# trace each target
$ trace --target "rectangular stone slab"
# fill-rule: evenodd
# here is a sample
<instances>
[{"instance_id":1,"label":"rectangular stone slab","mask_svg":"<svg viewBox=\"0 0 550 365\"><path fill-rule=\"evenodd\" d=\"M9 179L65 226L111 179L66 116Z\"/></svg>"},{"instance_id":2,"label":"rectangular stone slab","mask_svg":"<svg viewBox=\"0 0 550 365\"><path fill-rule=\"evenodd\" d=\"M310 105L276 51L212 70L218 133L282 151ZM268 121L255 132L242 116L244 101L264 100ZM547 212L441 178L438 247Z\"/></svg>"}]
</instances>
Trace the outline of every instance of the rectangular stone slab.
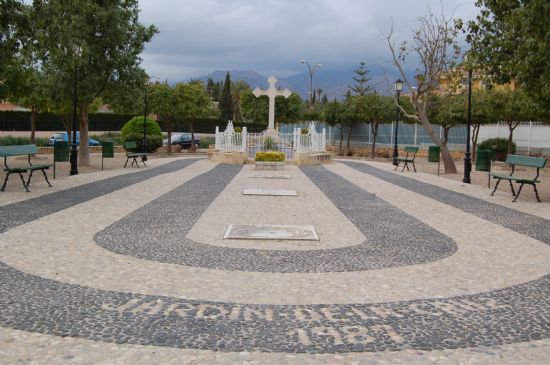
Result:
<instances>
[{"instance_id":1,"label":"rectangular stone slab","mask_svg":"<svg viewBox=\"0 0 550 365\"><path fill-rule=\"evenodd\" d=\"M286 190L264 189L246 189L243 191L243 195L251 195L272 196L298 196L297 192L294 190Z\"/></svg>"},{"instance_id":2,"label":"rectangular stone slab","mask_svg":"<svg viewBox=\"0 0 550 365\"><path fill-rule=\"evenodd\" d=\"M254 174L250 177L253 178L257 178L274 179L290 179L290 176L288 175L266 175Z\"/></svg>"},{"instance_id":3,"label":"rectangular stone slab","mask_svg":"<svg viewBox=\"0 0 550 365\"><path fill-rule=\"evenodd\" d=\"M300 240L319 241L319 237L314 226L308 225L238 225L230 224L225 232L224 239L236 239L259 240Z\"/></svg>"}]
</instances>

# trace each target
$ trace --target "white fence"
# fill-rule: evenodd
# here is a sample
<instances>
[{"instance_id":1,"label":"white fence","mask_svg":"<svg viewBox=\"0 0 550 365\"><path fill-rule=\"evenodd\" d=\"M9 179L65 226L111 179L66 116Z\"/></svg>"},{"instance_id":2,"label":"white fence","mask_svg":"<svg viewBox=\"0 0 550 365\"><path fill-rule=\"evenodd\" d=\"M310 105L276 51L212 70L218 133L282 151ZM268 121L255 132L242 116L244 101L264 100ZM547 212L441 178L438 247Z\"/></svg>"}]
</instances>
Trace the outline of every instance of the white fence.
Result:
<instances>
[{"instance_id":1,"label":"white fence","mask_svg":"<svg viewBox=\"0 0 550 365\"><path fill-rule=\"evenodd\" d=\"M293 133L248 133L245 126L241 133L236 133L230 120L225 131L220 133L219 127L216 127L215 140L215 149L219 151L230 152L248 152L249 158L254 158L256 152L266 151L267 150L284 152L286 159L294 159L294 152L305 153L309 153L322 152L326 151L326 133L324 127L321 133L317 132L313 123L310 124L307 134L302 134L301 128L295 128Z\"/></svg>"}]
</instances>

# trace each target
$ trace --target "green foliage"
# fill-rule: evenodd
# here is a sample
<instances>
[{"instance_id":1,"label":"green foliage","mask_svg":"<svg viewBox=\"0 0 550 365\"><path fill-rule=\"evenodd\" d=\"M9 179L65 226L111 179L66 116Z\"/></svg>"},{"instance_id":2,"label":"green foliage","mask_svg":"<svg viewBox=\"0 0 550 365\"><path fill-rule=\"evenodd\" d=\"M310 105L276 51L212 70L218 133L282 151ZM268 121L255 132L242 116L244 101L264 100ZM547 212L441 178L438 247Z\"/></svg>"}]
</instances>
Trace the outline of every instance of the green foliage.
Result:
<instances>
[{"instance_id":1,"label":"green foliage","mask_svg":"<svg viewBox=\"0 0 550 365\"><path fill-rule=\"evenodd\" d=\"M254 97L252 91L248 90L243 93L241 99L241 105L243 117L246 120L264 124L266 127L268 122L268 106L269 100L267 96ZM275 114L276 122L281 123L292 123L297 122L302 119L304 108L303 102L299 95L294 93L287 99L281 96L276 97L275 102Z\"/></svg>"},{"instance_id":2,"label":"green foliage","mask_svg":"<svg viewBox=\"0 0 550 365\"><path fill-rule=\"evenodd\" d=\"M132 135L141 135L143 139L144 125L144 120L143 116L137 116L128 121L121 129L121 137L126 140L127 136ZM147 121L147 136L158 136L162 138L162 132L160 127L157 122L153 120L148 118Z\"/></svg>"},{"instance_id":3,"label":"green foliage","mask_svg":"<svg viewBox=\"0 0 550 365\"><path fill-rule=\"evenodd\" d=\"M264 141L264 148L267 150L272 150L275 146L275 140L271 137L266 137Z\"/></svg>"},{"instance_id":4,"label":"green foliage","mask_svg":"<svg viewBox=\"0 0 550 365\"><path fill-rule=\"evenodd\" d=\"M285 160L285 156L283 152L278 152L271 151L267 152L256 152L255 159L255 161L262 162L284 162Z\"/></svg>"},{"instance_id":5,"label":"green foliage","mask_svg":"<svg viewBox=\"0 0 550 365\"><path fill-rule=\"evenodd\" d=\"M332 126L340 125L343 123L345 116L345 106L340 102L336 100L328 102L324 105L321 114L321 120Z\"/></svg>"},{"instance_id":6,"label":"green foliage","mask_svg":"<svg viewBox=\"0 0 550 365\"><path fill-rule=\"evenodd\" d=\"M302 128L301 130L301 134L304 135L305 135L309 134L309 129L307 128Z\"/></svg>"},{"instance_id":7,"label":"green foliage","mask_svg":"<svg viewBox=\"0 0 550 365\"><path fill-rule=\"evenodd\" d=\"M215 140L214 137L201 137L200 144L199 148L208 148L212 143L212 145L215 144Z\"/></svg>"},{"instance_id":8,"label":"green foliage","mask_svg":"<svg viewBox=\"0 0 550 365\"><path fill-rule=\"evenodd\" d=\"M221 95L221 98L218 107L221 113L220 118L222 122L226 123L233 118L233 101L231 93L231 83L230 76L229 72L227 72Z\"/></svg>"},{"instance_id":9,"label":"green foliage","mask_svg":"<svg viewBox=\"0 0 550 365\"><path fill-rule=\"evenodd\" d=\"M360 68L353 71L356 75L353 79L357 84L354 86L348 85L348 88L356 94L361 96L365 95L371 91L372 87L366 84L371 78L366 76L369 71L365 69L365 62L360 62Z\"/></svg>"},{"instance_id":10,"label":"green foliage","mask_svg":"<svg viewBox=\"0 0 550 365\"><path fill-rule=\"evenodd\" d=\"M477 0L476 4L481 10L475 21L470 21L468 25L469 32L467 39L471 46L468 61L478 68L484 70L499 83L505 83L515 78L522 87L542 105L548 105L550 101L550 70L547 63L550 58L550 22L550 2L541 0L523 1ZM549 114L548 108L544 108L545 115Z\"/></svg>"},{"instance_id":11,"label":"green foliage","mask_svg":"<svg viewBox=\"0 0 550 365\"><path fill-rule=\"evenodd\" d=\"M31 141L30 137L23 137L5 136L1 136L0 139L0 146L23 145L33 144ZM35 144L39 147L44 147L48 146L49 139L47 138L36 138Z\"/></svg>"},{"instance_id":12,"label":"green foliage","mask_svg":"<svg viewBox=\"0 0 550 365\"><path fill-rule=\"evenodd\" d=\"M121 133L113 132L106 132L108 133L100 134L92 134L91 133L90 138L98 140L100 142L113 142L115 146L116 145L121 145L123 144L122 140L122 136Z\"/></svg>"},{"instance_id":13,"label":"green foliage","mask_svg":"<svg viewBox=\"0 0 550 365\"><path fill-rule=\"evenodd\" d=\"M508 140L504 138L491 138L493 139L488 139L484 141L477 146L478 150L488 150L492 151L492 155L499 161L504 161L508 153ZM512 142L512 149L510 153L513 154L516 152L516 144Z\"/></svg>"},{"instance_id":14,"label":"green foliage","mask_svg":"<svg viewBox=\"0 0 550 365\"><path fill-rule=\"evenodd\" d=\"M137 147L136 151L143 151L143 133L139 134L140 133L131 133L121 137L121 144L124 144L126 142L136 142ZM154 152L158 148L162 145L162 136L154 135L147 135L147 152L150 153Z\"/></svg>"},{"instance_id":15,"label":"green foliage","mask_svg":"<svg viewBox=\"0 0 550 365\"><path fill-rule=\"evenodd\" d=\"M242 131L241 127L235 127L234 130L235 133L241 133Z\"/></svg>"}]
</instances>

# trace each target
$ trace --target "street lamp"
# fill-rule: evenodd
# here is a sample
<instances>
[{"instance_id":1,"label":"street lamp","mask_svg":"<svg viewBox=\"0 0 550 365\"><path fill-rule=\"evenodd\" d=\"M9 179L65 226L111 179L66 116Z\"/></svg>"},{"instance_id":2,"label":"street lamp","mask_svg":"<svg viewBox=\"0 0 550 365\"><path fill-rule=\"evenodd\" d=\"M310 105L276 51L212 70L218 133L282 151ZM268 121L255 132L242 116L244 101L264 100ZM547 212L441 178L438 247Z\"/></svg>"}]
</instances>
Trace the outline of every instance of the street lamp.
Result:
<instances>
[{"instance_id":1,"label":"street lamp","mask_svg":"<svg viewBox=\"0 0 550 365\"><path fill-rule=\"evenodd\" d=\"M299 62L306 65L308 69L310 78L309 89L309 100L308 102L310 110L313 106L313 76L315 69L316 68L320 68L324 65L320 64L317 64L312 67L311 66L306 60L303 59Z\"/></svg>"},{"instance_id":2,"label":"street lamp","mask_svg":"<svg viewBox=\"0 0 550 365\"><path fill-rule=\"evenodd\" d=\"M394 82L394 89L396 92L397 103L396 110L396 116L397 114L394 133L395 137L394 141L393 164L397 166L398 150L398 126L400 117L399 100L400 94L403 88L403 82L400 78L398 80Z\"/></svg>"},{"instance_id":3,"label":"street lamp","mask_svg":"<svg viewBox=\"0 0 550 365\"><path fill-rule=\"evenodd\" d=\"M82 52L82 47L75 47L74 51L75 59L74 73L73 94L73 107L72 130L71 150L70 157L70 176L78 174L78 158L77 135L77 109L78 97L77 93L78 73L79 71L78 66L78 62L76 58L80 59Z\"/></svg>"},{"instance_id":4,"label":"street lamp","mask_svg":"<svg viewBox=\"0 0 550 365\"><path fill-rule=\"evenodd\" d=\"M152 78L156 79L160 79L160 76L154 76L150 78L148 77L145 78L144 91L144 121L143 136L142 151L143 153L147 153L147 89L150 84L150 79ZM147 160L147 155L145 155L141 158L145 161Z\"/></svg>"},{"instance_id":5,"label":"street lamp","mask_svg":"<svg viewBox=\"0 0 550 365\"><path fill-rule=\"evenodd\" d=\"M471 171L471 164L470 141L471 119L471 108L472 86L472 70L471 67L468 71L468 104L467 127L467 133L466 150L464 158L464 172L463 183L471 183L471 179L470 175Z\"/></svg>"}]
</instances>

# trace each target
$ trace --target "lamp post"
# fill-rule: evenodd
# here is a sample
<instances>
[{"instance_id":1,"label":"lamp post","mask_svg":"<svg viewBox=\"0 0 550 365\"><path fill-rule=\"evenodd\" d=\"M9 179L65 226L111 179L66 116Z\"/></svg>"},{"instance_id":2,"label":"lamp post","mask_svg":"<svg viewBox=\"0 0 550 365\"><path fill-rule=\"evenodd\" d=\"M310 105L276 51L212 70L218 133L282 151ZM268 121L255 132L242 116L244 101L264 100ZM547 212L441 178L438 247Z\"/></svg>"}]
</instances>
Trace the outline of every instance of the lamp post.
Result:
<instances>
[{"instance_id":1,"label":"lamp post","mask_svg":"<svg viewBox=\"0 0 550 365\"><path fill-rule=\"evenodd\" d=\"M471 164L470 141L471 119L471 108L472 86L472 70L471 67L468 71L468 100L467 129L467 133L466 150L464 158L464 172L463 183L471 183L471 179L470 175L471 171Z\"/></svg>"},{"instance_id":2,"label":"lamp post","mask_svg":"<svg viewBox=\"0 0 550 365\"><path fill-rule=\"evenodd\" d=\"M147 90L150 83L150 79L149 77L145 77L144 92L144 121L143 136L142 151L143 153L147 153ZM142 158L144 162L145 161L147 160L147 156L145 154ZM160 76L155 76L151 77L152 78L159 79L160 79Z\"/></svg>"},{"instance_id":3,"label":"lamp post","mask_svg":"<svg viewBox=\"0 0 550 365\"><path fill-rule=\"evenodd\" d=\"M399 78L394 84L394 89L396 92L396 98L397 103L396 110L396 120L394 132L394 143L393 160L393 164L397 166L398 150L398 128L400 116L399 101L400 94L403 88L403 81Z\"/></svg>"},{"instance_id":4,"label":"lamp post","mask_svg":"<svg viewBox=\"0 0 550 365\"><path fill-rule=\"evenodd\" d=\"M70 158L70 176L77 175L78 173L78 158L77 135L77 109L78 97L77 93L78 73L78 63L75 59L74 75L73 86L73 106L72 129L71 147ZM80 58L82 51L81 47L75 47L75 57Z\"/></svg>"},{"instance_id":5,"label":"lamp post","mask_svg":"<svg viewBox=\"0 0 550 365\"><path fill-rule=\"evenodd\" d=\"M309 96L308 105L309 105L309 109L312 109L313 105L313 76L315 69L316 68L320 68L324 65L320 64L316 64L312 68L308 61L302 59L300 62L301 63L306 65L308 69L310 78L309 89L309 93L308 91Z\"/></svg>"}]
</instances>

